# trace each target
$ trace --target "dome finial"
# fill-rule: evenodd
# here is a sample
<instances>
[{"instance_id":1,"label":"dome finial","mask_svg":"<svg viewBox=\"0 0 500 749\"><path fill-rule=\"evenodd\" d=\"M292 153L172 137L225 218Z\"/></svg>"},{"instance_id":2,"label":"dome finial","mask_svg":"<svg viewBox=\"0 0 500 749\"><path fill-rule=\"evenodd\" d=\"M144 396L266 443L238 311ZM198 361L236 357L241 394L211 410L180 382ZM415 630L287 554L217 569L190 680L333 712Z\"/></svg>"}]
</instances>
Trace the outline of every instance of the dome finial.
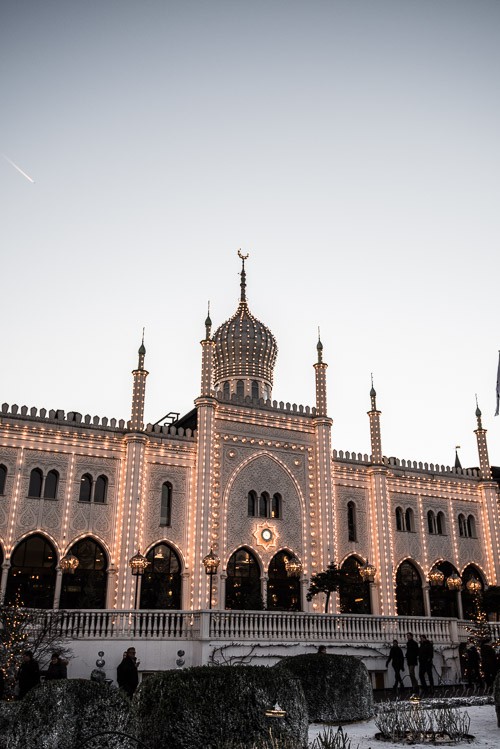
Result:
<instances>
[{"instance_id":1,"label":"dome finial","mask_svg":"<svg viewBox=\"0 0 500 749\"><path fill-rule=\"evenodd\" d=\"M144 344L144 341L145 329L143 326L142 336L142 340L141 345L138 352L141 355L145 355L146 351Z\"/></svg>"},{"instance_id":2,"label":"dome finial","mask_svg":"<svg viewBox=\"0 0 500 749\"><path fill-rule=\"evenodd\" d=\"M243 255L240 248L237 253L239 257L242 261L241 280L240 284L241 290L240 302L246 302L246 279L245 264L245 260L249 258L249 253Z\"/></svg>"},{"instance_id":3,"label":"dome finial","mask_svg":"<svg viewBox=\"0 0 500 749\"><path fill-rule=\"evenodd\" d=\"M318 358L318 363L321 363L322 361L323 345L320 338L320 328L318 325L318 340L316 348L317 348Z\"/></svg>"},{"instance_id":4,"label":"dome finial","mask_svg":"<svg viewBox=\"0 0 500 749\"><path fill-rule=\"evenodd\" d=\"M208 308L207 317L205 321L206 333L206 339L209 340L211 331L212 323L210 316L210 301L208 301Z\"/></svg>"},{"instance_id":5,"label":"dome finial","mask_svg":"<svg viewBox=\"0 0 500 749\"><path fill-rule=\"evenodd\" d=\"M478 404L478 399L477 394L475 394L476 404L476 409L475 414L477 419L478 427L478 428L482 429L481 418L482 414Z\"/></svg>"}]
</instances>

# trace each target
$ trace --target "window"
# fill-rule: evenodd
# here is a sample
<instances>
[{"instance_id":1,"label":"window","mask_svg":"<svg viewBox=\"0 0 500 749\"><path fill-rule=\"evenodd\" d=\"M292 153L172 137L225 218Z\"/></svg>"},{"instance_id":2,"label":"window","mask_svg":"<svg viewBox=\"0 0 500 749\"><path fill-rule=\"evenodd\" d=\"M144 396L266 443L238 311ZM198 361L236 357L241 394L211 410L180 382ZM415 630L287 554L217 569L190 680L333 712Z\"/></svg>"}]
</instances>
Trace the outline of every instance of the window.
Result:
<instances>
[{"instance_id":1,"label":"window","mask_svg":"<svg viewBox=\"0 0 500 749\"><path fill-rule=\"evenodd\" d=\"M350 501L347 506L347 512L348 534L348 539L350 542L354 542L357 540L356 525L356 507L354 502Z\"/></svg>"},{"instance_id":2,"label":"window","mask_svg":"<svg viewBox=\"0 0 500 749\"><path fill-rule=\"evenodd\" d=\"M458 518L458 522L459 536L462 537L467 537L468 533L467 532L467 525L465 517L463 514L459 514Z\"/></svg>"},{"instance_id":3,"label":"window","mask_svg":"<svg viewBox=\"0 0 500 749\"><path fill-rule=\"evenodd\" d=\"M259 397L259 385L257 381L252 381L252 399L258 399Z\"/></svg>"},{"instance_id":4,"label":"window","mask_svg":"<svg viewBox=\"0 0 500 749\"><path fill-rule=\"evenodd\" d=\"M38 468L36 468L31 471L28 492L28 496L34 498L40 498L42 490L43 476L42 471Z\"/></svg>"},{"instance_id":5,"label":"window","mask_svg":"<svg viewBox=\"0 0 500 749\"><path fill-rule=\"evenodd\" d=\"M406 512L405 513L405 523L406 531L409 532L415 532L414 514L413 510L411 508L407 508Z\"/></svg>"},{"instance_id":6,"label":"window","mask_svg":"<svg viewBox=\"0 0 500 749\"><path fill-rule=\"evenodd\" d=\"M7 474L7 470L5 466L2 464L0 464L0 495L3 495L5 492L5 487Z\"/></svg>"},{"instance_id":7,"label":"window","mask_svg":"<svg viewBox=\"0 0 500 749\"><path fill-rule=\"evenodd\" d=\"M96 481L94 493L94 503L99 503L103 504L106 502L107 496L108 478L104 475L100 475Z\"/></svg>"},{"instance_id":8,"label":"window","mask_svg":"<svg viewBox=\"0 0 500 749\"><path fill-rule=\"evenodd\" d=\"M236 386L236 390L237 396L243 398L244 396L244 383L242 380L238 380Z\"/></svg>"},{"instance_id":9,"label":"window","mask_svg":"<svg viewBox=\"0 0 500 749\"><path fill-rule=\"evenodd\" d=\"M90 502L91 500L92 487L93 483L92 476L89 474L84 474L81 479L80 487L79 500L81 502Z\"/></svg>"},{"instance_id":10,"label":"window","mask_svg":"<svg viewBox=\"0 0 500 749\"><path fill-rule=\"evenodd\" d=\"M171 524L172 486L170 482L164 482L162 486L161 499L160 524L162 526L170 526Z\"/></svg>"},{"instance_id":11,"label":"window","mask_svg":"<svg viewBox=\"0 0 500 749\"><path fill-rule=\"evenodd\" d=\"M250 491L248 494L248 516L253 517L257 516L257 495L255 491Z\"/></svg>"},{"instance_id":12,"label":"window","mask_svg":"<svg viewBox=\"0 0 500 749\"><path fill-rule=\"evenodd\" d=\"M427 514L428 530L429 534L435 534L437 530L435 514L432 510L429 510Z\"/></svg>"},{"instance_id":13,"label":"window","mask_svg":"<svg viewBox=\"0 0 500 749\"><path fill-rule=\"evenodd\" d=\"M281 496L279 493L275 493L272 498L271 503L271 512L270 516L273 518L281 518Z\"/></svg>"},{"instance_id":14,"label":"window","mask_svg":"<svg viewBox=\"0 0 500 749\"><path fill-rule=\"evenodd\" d=\"M58 486L59 476L58 472L55 470L50 470L47 475L45 481L44 494L44 498L51 499L56 499Z\"/></svg>"},{"instance_id":15,"label":"window","mask_svg":"<svg viewBox=\"0 0 500 749\"><path fill-rule=\"evenodd\" d=\"M403 511L401 507L397 507L395 512L396 518L396 527L397 531L404 531L405 529L404 520L404 516Z\"/></svg>"},{"instance_id":16,"label":"window","mask_svg":"<svg viewBox=\"0 0 500 749\"><path fill-rule=\"evenodd\" d=\"M230 395L230 385L229 381L225 381L223 384L223 396L225 399L229 399Z\"/></svg>"},{"instance_id":17,"label":"window","mask_svg":"<svg viewBox=\"0 0 500 749\"><path fill-rule=\"evenodd\" d=\"M437 534L441 535L445 535L446 532L445 519L444 513L441 510L437 515L436 521L437 529Z\"/></svg>"},{"instance_id":18,"label":"window","mask_svg":"<svg viewBox=\"0 0 500 749\"><path fill-rule=\"evenodd\" d=\"M265 491L260 495L259 502L259 516L264 518L268 517L269 507L269 496Z\"/></svg>"},{"instance_id":19,"label":"window","mask_svg":"<svg viewBox=\"0 0 500 749\"><path fill-rule=\"evenodd\" d=\"M467 518L467 533L468 537L475 538L476 536L476 530L475 519L473 515L469 515Z\"/></svg>"}]
</instances>

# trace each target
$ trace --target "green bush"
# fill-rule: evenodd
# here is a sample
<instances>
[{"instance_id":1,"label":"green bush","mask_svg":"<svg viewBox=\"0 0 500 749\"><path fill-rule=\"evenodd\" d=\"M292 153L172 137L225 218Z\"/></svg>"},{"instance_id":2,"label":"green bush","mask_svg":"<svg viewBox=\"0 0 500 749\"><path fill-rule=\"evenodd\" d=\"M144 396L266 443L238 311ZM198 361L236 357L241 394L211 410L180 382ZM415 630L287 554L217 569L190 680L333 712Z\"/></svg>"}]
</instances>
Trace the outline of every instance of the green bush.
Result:
<instances>
[{"instance_id":1,"label":"green bush","mask_svg":"<svg viewBox=\"0 0 500 749\"><path fill-rule=\"evenodd\" d=\"M300 682L285 671L279 672L269 667L235 666L209 667L205 666L153 675L143 682L135 696L133 703L140 739L149 746L167 746L171 749L219 749L232 746L250 746L269 738L270 728L276 741L284 741L289 749L301 749L307 745L308 720L305 699ZM283 718L266 717L265 712L277 704L287 713Z\"/></svg>"},{"instance_id":2,"label":"green bush","mask_svg":"<svg viewBox=\"0 0 500 749\"><path fill-rule=\"evenodd\" d=\"M119 691L105 684L78 679L70 679L47 682L31 690L19 704L18 718L8 726L5 741L5 749L79 749L86 739L100 731L120 731L131 732L131 719L130 700ZM126 748L122 740L117 738L108 743L109 747Z\"/></svg>"},{"instance_id":3,"label":"green bush","mask_svg":"<svg viewBox=\"0 0 500 749\"><path fill-rule=\"evenodd\" d=\"M369 719L374 713L373 693L368 672L361 660L353 656L320 654L307 654L283 658L273 669L279 670L286 669L300 679L307 703L310 722L323 722L342 723Z\"/></svg>"}]
</instances>

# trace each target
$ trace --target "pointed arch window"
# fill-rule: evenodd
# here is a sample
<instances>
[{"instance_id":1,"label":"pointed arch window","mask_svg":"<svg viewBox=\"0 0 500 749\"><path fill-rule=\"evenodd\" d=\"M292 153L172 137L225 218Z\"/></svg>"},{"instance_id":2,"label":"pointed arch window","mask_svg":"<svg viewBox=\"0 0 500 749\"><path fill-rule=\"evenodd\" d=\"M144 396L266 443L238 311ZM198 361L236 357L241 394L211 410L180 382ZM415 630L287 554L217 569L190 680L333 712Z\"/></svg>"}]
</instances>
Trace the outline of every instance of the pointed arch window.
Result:
<instances>
[{"instance_id":1,"label":"pointed arch window","mask_svg":"<svg viewBox=\"0 0 500 749\"><path fill-rule=\"evenodd\" d=\"M225 609L244 610L263 610L263 604L261 591L260 568L257 559L249 549L242 547L233 553L227 564L227 571L225 605Z\"/></svg>"},{"instance_id":2,"label":"pointed arch window","mask_svg":"<svg viewBox=\"0 0 500 749\"><path fill-rule=\"evenodd\" d=\"M14 551L11 558L11 566L8 574L5 600L7 605L14 605L20 599L21 605L31 608L41 608L48 609L53 607L56 577L57 556L53 545L44 537L38 534L34 534L20 542Z\"/></svg>"},{"instance_id":3,"label":"pointed arch window","mask_svg":"<svg viewBox=\"0 0 500 749\"><path fill-rule=\"evenodd\" d=\"M257 508L258 504L256 491L252 491L248 492L248 517L257 517Z\"/></svg>"},{"instance_id":4,"label":"pointed arch window","mask_svg":"<svg viewBox=\"0 0 500 749\"><path fill-rule=\"evenodd\" d=\"M271 502L271 508L270 517L273 518L277 518L277 519L281 518L282 512L282 499L280 493L274 493Z\"/></svg>"},{"instance_id":5,"label":"pointed arch window","mask_svg":"<svg viewBox=\"0 0 500 749\"><path fill-rule=\"evenodd\" d=\"M155 545L147 554L146 557L150 563L143 576L141 584L140 609L180 609L182 596L181 583L181 561L175 549L163 541ZM175 636L174 632L169 632L170 636ZM179 631L175 634L180 634L180 624Z\"/></svg>"},{"instance_id":6,"label":"pointed arch window","mask_svg":"<svg viewBox=\"0 0 500 749\"><path fill-rule=\"evenodd\" d=\"M107 572L108 562L106 553L103 547L91 537L87 537L74 544L69 550L80 562L74 574L64 573L62 577L61 595L59 605L61 609L106 609Z\"/></svg>"},{"instance_id":7,"label":"pointed arch window","mask_svg":"<svg viewBox=\"0 0 500 749\"><path fill-rule=\"evenodd\" d=\"M107 499L108 478L104 475L100 475L97 479L95 484L94 497L94 503L105 504Z\"/></svg>"},{"instance_id":8,"label":"pointed arch window","mask_svg":"<svg viewBox=\"0 0 500 749\"><path fill-rule=\"evenodd\" d=\"M252 381L252 399L258 399L259 397L259 383L256 381Z\"/></svg>"},{"instance_id":9,"label":"pointed arch window","mask_svg":"<svg viewBox=\"0 0 500 749\"><path fill-rule=\"evenodd\" d=\"M5 465L1 464L0 465L0 495L3 495L5 493L5 489L7 474L7 469Z\"/></svg>"},{"instance_id":10,"label":"pointed arch window","mask_svg":"<svg viewBox=\"0 0 500 749\"><path fill-rule=\"evenodd\" d=\"M44 493L44 498L49 499L57 499L57 494L59 479L59 473L53 469L48 472L45 480Z\"/></svg>"},{"instance_id":11,"label":"pointed arch window","mask_svg":"<svg viewBox=\"0 0 500 749\"><path fill-rule=\"evenodd\" d=\"M467 518L467 536L471 538L476 538L476 524L474 516L471 513Z\"/></svg>"},{"instance_id":12,"label":"pointed arch window","mask_svg":"<svg viewBox=\"0 0 500 749\"><path fill-rule=\"evenodd\" d=\"M398 616L425 616L422 583L422 579L415 565L410 560L405 560L399 565L396 575L396 594L397 612Z\"/></svg>"},{"instance_id":13,"label":"pointed arch window","mask_svg":"<svg viewBox=\"0 0 500 749\"><path fill-rule=\"evenodd\" d=\"M243 380L238 380L236 386L236 393L239 398L243 398L244 396L244 384Z\"/></svg>"},{"instance_id":14,"label":"pointed arch window","mask_svg":"<svg viewBox=\"0 0 500 749\"><path fill-rule=\"evenodd\" d=\"M458 524L459 536L464 538L467 537L467 524L465 516L462 513L458 515Z\"/></svg>"},{"instance_id":15,"label":"pointed arch window","mask_svg":"<svg viewBox=\"0 0 500 749\"><path fill-rule=\"evenodd\" d=\"M347 511L348 533L348 539L351 543L357 541L356 515L356 506L353 501L349 501L347 505Z\"/></svg>"},{"instance_id":16,"label":"pointed arch window","mask_svg":"<svg viewBox=\"0 0 500 749\"><path fill-rule=\"evenodd\" d=\"M260 496L259 501L259 516L264 518L268 517L269 507L269 496L267 492L263 492Z\"/></svg>"},{"instance_id":17,"label":"pointed arch window","mask_svg":"<svg viewBox=\"0 0 500 749\"><path fill-rule=\"evenodd\" d=\"M403 510L401 507L397 507L395 511L396 521L396 530L399 531L404 531L405 529L404 516Z\"/></svg>"},{"instance_id":18,"label":"pointed arch window","mask_svg":"<svg viewBox=\"0 0 500 749\"><path fill-rule=\"evenodd\" d=\"M172 484L169 482L164 482L162 486L161 497L160 522L160 526L171 526L172 497Z\"/></svg>"},{"instance_id":19,"label":"pointed arch window","mask_svg":"<svg viewBox=\"0 0 500 749\"><path fill-rule=\"evenodd\" d=\"M429 534L436 534L437 528L436 524L436 520L434 512L430 509L427 514L428 530Z\"/></svg>"},{"instance_id":20,"label":"pointed arch window","mask_svg":"<svg viewBox=\"0 0 500 749\"><path fill-rule=\"evenodd\" d=\"M412 508L407 508L405 514L405 527L407 532L415 532L414 512Z\"/></svg>"},{"instance_id":21,"label":"pointed arch window","mask_svg":"<svg viewBox=\"0 0 500 749\"><path fill-rule=\"evenodd\" d=\"M93 480L91 475L87 473L82 476L80 485L79 502L90 502L91 499Z\"/></svg>"},{"instance_id":22,"label":"pointed arch window","mask_svg":"<svg viewBox=\"0 0 500 749\"><path fill-rule=\"evenodd\" d=\"M40 498L42 492L43 476L42 472L39 468L35 468L31 471L28 492L28 496L32 498Z\"/></svg>"},{"instance_id":23,"label":"pointed arch window","mask_svg":"<svg viewBox=\"0 0 500 749\"><path fill-rule=\"evenodd\" d=\"M446 529L445 518L444 513L441 511L437 513L436 522L437 534L440 535L445 535L446 533Z\"/></svg>"},{"instance_id":24,"label":"pointed arch window","mask_svg":"<svg viewBox=\"0 0 500 749\"><path fill-rule=\"evenodd\" d=\"M230 385L229 381L225 381L223 384L223 395L224 399L229 399L230 395Z\"/></svg>"}]
</instances>

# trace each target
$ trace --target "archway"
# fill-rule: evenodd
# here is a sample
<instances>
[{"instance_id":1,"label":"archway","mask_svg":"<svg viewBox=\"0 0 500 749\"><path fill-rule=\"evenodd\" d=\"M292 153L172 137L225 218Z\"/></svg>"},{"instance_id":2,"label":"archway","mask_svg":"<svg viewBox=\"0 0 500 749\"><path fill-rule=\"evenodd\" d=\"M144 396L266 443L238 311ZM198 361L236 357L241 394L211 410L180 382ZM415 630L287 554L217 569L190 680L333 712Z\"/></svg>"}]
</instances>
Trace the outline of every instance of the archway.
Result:
<instances>
[{"instance_id":1,"label":"archway","mask_svg":"<svg viewBox=\"0 0 500 749\"><path fill-rule=\"evenodd\" d=\"M271 611L275 610L284 611L301 611L300 579L296 577L289 577L286 570L286 563L292 555L288 552L284 551L280 551L274 556L269 565L268 575L267 596L267 609Z\"/></svg>"},{"instance_id":2,"label":"archway","mask_svg":"<svg viewBox=\"0 0 500 749\"><path fill-rule=\"evenodd\" d=\"M87 537L73 544L69 551L79 560L79 564L73 574L63 573L59 608L64 609L106 609L107 569L107 556L102 546L91 537Z\"/></svg>"},{"instance_id":3,"label":"archway","mask_svg":"<svg viewBox=\"0 0 500 749\"><path fill-rule=\"evenodd\" d=\"M340 605L341 613L362 614L372 614L371 606L369 583L363 581L360 576L359 571L359 567L363 561L354 556L350 556L341 564L342 580L339 591Z\"/></svg>"},{"instance_id":4,"label":"archway","mask_svg":"<svg viewBox=\"0 0 500 749\"><path fill-rule=\"evenodd\" d=\"M462 577L463 586L462 591L462 604L464 619L473 620L478 613L477 606L484 606L483 597L485 586L483 575L475 565L470 564L463 570ZM467 582L473 577L481 583L481 590L477 599L474 594L470 593L467 587Z\"/></svg>"},{"instance_id":5,"label":"archway","mask_svg":"<svg viewBox=\"0 0 500 749\"><path fill-rule=\"evenodd\" d=\"M36 534L23 540L16 548L12 555L7 584L5 603L12 606L17 602L26 607L48 609L53 607L56 576L57 555L54 546L43 536Z\"/></svg>"},{"instance_id":6,"label":"archway","mask_svg":"<svg viewBox=\"0 0 500 749\"><path fill-rule=\"evenodd\" d=\"M396 575L396 592L397 614L401 616L424 616L425 612L421 577L415 565L407 559L399 565Z\"/></svg>"},{"instance_id":7,"label":"archway","mask_svg":"<svg viewBox=\"0 0 500 749\"><path fill-rule=\"evenodd\" d=\"M430 600L431 616L436 617L458 617L457 592L448 588L446 584L447 579L454 573L458 574L458 572L452 564L446 561L441 561L434 564L444 575L445 579L443 585L439 586L430 586L429 592Z\"/></svg>"},{"instance_id":8,"label":"archway","mask_svg":"<svg viewBox=\"0 0 500 749\"><path fill-rule=\"evenodd\" d=\"M248 548L241 548L232 554L227 565L227 571L225 605L225 609L246 610L262 610L263 606L261 589L259 564L253 553Z\"/></svg>"},{"instance_id":9,"label":"archway","mask_svg":"<svg viewBox=\"0 0 500 749\"><path fill-rule=\"evenodd\" d=\"M181 609L181 565L179 557L175 550L166 542L160 542L150 549L146 556L150 564L143 575L141 583L140 609Z\"/></svg>"}]
</instances>

